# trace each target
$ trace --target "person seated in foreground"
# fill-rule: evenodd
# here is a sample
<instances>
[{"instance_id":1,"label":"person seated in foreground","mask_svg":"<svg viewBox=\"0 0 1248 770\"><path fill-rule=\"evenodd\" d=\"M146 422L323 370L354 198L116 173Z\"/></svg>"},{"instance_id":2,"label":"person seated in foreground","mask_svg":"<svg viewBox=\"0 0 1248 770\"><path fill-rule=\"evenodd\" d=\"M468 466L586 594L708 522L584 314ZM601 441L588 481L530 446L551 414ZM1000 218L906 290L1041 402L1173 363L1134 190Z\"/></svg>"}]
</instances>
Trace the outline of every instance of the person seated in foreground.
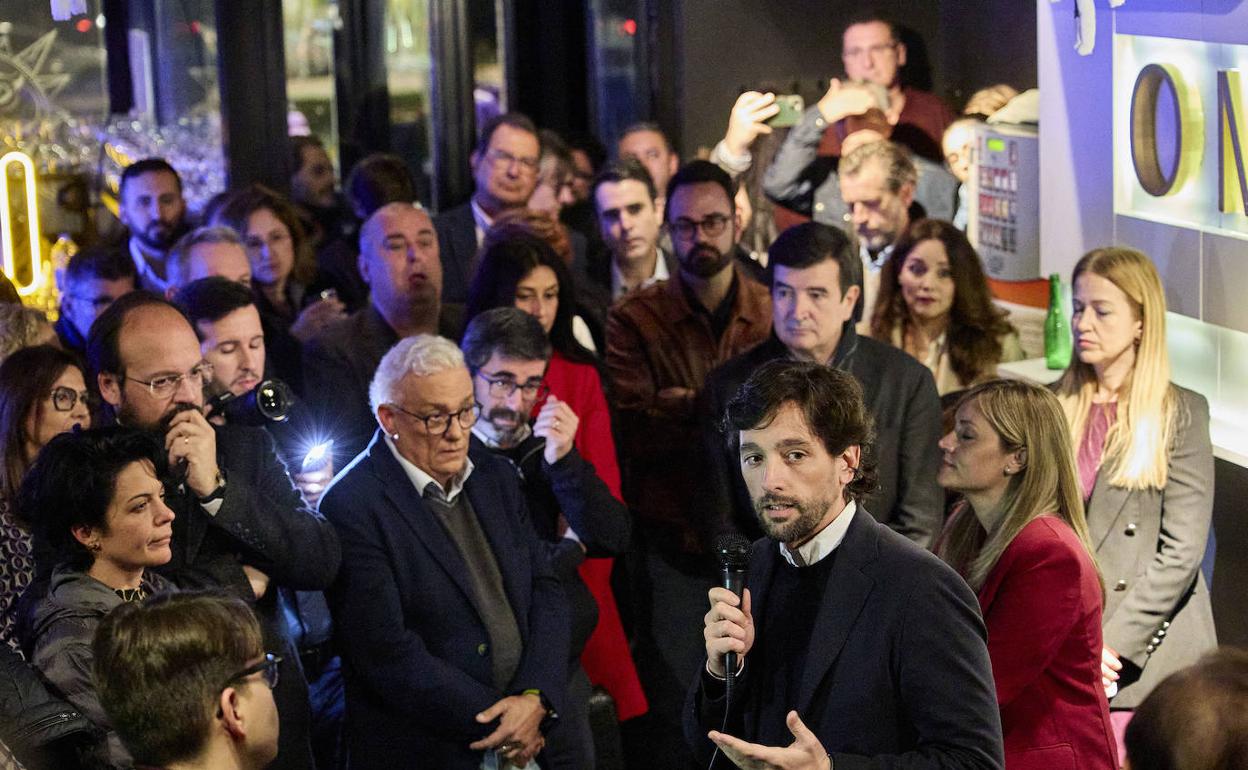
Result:
<instances>
[{"instance_id":1,"label":"person seated in foreground","mask_svg":"<svg viewBox=\"0 0 1248 770\"><path fill-rule=\"evenodd\" d=\"M277 755L279 728L277 709L271 690L278 680L278 657L264 650L259 623L247 605L238 599L202 593L160 595L141 603L127 603L108 615L100 624L93 641L94 673L101 706L137 766L181 770L261 770Z\"/></svg>"}]
</instances>

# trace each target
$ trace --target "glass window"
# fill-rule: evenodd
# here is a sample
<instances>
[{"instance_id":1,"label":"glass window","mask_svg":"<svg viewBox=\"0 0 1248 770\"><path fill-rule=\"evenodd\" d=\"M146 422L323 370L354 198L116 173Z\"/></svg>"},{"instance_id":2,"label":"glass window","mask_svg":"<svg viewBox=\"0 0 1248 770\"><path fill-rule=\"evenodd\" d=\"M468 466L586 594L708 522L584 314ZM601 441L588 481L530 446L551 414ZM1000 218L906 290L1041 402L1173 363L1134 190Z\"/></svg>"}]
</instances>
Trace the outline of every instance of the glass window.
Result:
<instances>
[{"instance_id":1,"label":"glass window","mask_svg":"<svg viewBox=\"0 0 1248 770\"><path fill-rule=\"evenodd\" d=\"M385 56L390 109L391 150L406 161L414 179L418 199L426 203L430 202L432 165L430 156L431 130L429 115L430 103L431 66L428 0L386 0L386 15L384 31Z\"/></svg>"}]
</instances>

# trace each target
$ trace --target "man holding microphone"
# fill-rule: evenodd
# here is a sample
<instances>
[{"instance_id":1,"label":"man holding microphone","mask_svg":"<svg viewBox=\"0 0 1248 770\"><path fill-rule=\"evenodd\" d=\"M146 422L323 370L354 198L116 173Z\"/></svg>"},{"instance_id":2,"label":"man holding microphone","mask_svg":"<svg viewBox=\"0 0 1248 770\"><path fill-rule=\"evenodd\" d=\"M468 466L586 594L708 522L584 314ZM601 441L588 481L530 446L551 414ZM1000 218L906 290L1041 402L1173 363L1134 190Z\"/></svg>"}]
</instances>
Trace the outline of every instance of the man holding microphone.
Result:
<instances>
[{"instance_id":1,"label":"man holding microphone","mask_svg":"<svg viewBox=\"0 0 1248 770\"><path fill-rule=\"evenodd\" d=\"M875 521L859 504L875 483L871 446L872 428L859 385L850 374L812 363L777 359L758 369L726 407L725 426L739 434L741 470L766 537L752 545L744 597L722 588L710 589L704 632L707 662L690 695L685 714L685 734L704 763L716 749L738 767L807 770L854 767L999 768L1003 766L1001 727L982 621L974 595L957 574L929 553ZM724 656L734 651L739 663L731 698L726 697ZM714 767L731 766L717 758Z\"/></svg>"}]
</instances>

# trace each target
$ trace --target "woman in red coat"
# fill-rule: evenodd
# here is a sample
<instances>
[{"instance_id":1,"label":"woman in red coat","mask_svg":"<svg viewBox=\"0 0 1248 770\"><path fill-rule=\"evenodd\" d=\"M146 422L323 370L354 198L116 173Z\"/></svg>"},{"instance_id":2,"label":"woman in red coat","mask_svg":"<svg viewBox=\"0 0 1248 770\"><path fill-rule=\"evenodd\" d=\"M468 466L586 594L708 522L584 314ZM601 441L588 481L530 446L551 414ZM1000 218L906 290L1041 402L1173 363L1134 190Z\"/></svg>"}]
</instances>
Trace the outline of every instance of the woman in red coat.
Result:
<instances>
[{"instance_id":1,"label":"woman in red coat","mask_svg":"<svg viewBox=\"0 0 1248 770\"><path fill-rule=\"evenodd\" d=\"M1103 586L1090 547L1071 446L1060 404L1047 389L1019 381L994 380L971 389L959 404L954 429L939 442L944 457L937 480L965 498L936 546L940 556L957 569L977 592L988 633L988 643L1002 721L1007 770L1112 770L1118 767L1107 702L1100 676Z\"/></svg>"},{"instance_id":2,"label":"woman in red coat","mask_svg":"<svg viewBox=\"0 0 1248 770\"><path fill-rule=\"evenodd\" d=\"M551 394L566 403L580 420L574 441L577 451L590 463L614 496L622 501L619 470L606 400L594 356L578 342L573 332L574 305L572 280L568 269L551 248L490 249L488 245L511 238L521 239L535 237L520 220L501 221L488 231L482 257L471 286L466 309L466 323L480 313L498 306L514 305L537 318L549 337L553 352L543 381ZM581 662L592 683L604 687L614 698L620 721L646 713L648 706L633 662L610 583L613 558L589 558L580 567L578 571L598 604L599 620L581 655ZM537 416L545 402L545 396L534 405L532 415Z\"/></svg>"}]
</instances>

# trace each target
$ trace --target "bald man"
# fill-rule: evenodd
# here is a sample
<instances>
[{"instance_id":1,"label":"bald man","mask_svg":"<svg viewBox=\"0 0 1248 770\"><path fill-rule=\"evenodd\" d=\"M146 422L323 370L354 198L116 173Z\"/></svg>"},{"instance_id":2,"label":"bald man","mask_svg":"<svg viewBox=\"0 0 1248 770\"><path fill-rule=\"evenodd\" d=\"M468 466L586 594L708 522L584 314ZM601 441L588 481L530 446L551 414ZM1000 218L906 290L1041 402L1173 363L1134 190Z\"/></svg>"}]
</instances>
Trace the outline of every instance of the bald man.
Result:
<instances>
[{"instance_id":1,"label":"bald man","mask_svg":"<svg viewBox=\"0 0 1248 770\"><path fill-rule=\"evenodd\" d=\"M320 439L334 439L336 467L342 467L365 448L377 425L369 406L368 389L377 366L384 354L400 339L420 333L436 334L458 340L464 318L462 305L441 303L443 273L438 240L431 218L425 210L410 203L398 202L379 207L365 222L360 231L359 271L370 290L370 304L334 325L304 348L305 391L311 407L321 415Z\"/></svg>"}]
</instances>

